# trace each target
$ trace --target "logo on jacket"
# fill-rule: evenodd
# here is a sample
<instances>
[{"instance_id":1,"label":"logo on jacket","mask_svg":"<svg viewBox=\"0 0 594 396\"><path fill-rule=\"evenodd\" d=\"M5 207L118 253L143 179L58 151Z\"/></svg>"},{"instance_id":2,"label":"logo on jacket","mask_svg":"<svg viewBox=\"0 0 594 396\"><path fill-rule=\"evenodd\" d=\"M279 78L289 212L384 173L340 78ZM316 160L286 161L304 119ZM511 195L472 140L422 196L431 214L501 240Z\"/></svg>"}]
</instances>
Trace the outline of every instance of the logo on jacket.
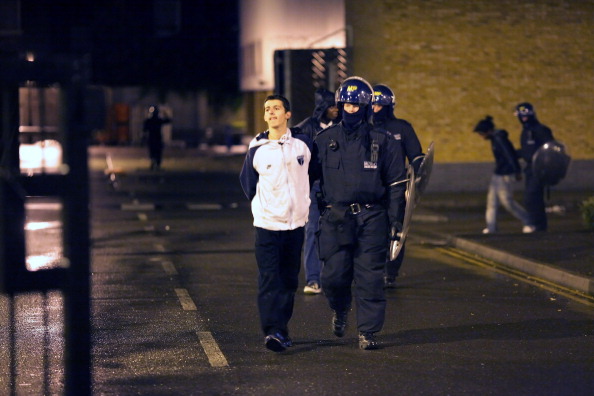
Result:
<instances>
[{"instance_id":1,"label":"logo on jacket","mask_svg":"<svg viewBox=\"0 0 594 396\"><path fill-rule=\"evenodd\" d=\"M303 155L299 155L297 158L297 160L299 164L299 165L303 165L304 163L304 157Z\"/></svg>"}]
</instances>

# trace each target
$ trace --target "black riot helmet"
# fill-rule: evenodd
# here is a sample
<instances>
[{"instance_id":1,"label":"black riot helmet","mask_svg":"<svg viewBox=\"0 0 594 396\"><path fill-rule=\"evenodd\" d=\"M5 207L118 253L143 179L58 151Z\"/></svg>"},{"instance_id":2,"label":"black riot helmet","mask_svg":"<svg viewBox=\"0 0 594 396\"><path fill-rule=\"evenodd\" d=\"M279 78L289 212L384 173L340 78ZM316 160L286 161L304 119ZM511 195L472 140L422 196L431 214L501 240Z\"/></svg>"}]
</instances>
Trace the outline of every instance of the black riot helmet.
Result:
<instances>
[{"instance_id":1,"label":"black riot helmet","mask_svg":"<svg viewBox=\"0 0 594 396\"><path fill-rule=\"evenodd\" d=\"M383 106L390 106L393 111L396 105L396 100L394 92L385 84L378 84L373 87L373 91L372 104L377 104Z\"/></svg>"},{"instance_id":2,"label":"black riot helmet","mask_svg":"<svg viewBox=\"0 0 594 396\"><path fill-rule=\"evenodd\" d=\"M349 103L358 104L363 107L369 105L371 101L373 90L371 85L364 79L356 76L345 79L336 92L335 99L336 103Z\"/></svg>"},{"instance_id":3,"label":"black riot helmet","mask_svg":"<svg viewBox=\"0 0 594 396\"><path fill-rule=\"evenodd\" d=\"M520 121L520 122L524 123L525 122L522 118L526 118L526 121L529 122L535 119L536 117L534 109L531 103L527 102L523 102L523 103L518 104L515 109L514 115L516 115Z\"/></svg>"}]
</instances>

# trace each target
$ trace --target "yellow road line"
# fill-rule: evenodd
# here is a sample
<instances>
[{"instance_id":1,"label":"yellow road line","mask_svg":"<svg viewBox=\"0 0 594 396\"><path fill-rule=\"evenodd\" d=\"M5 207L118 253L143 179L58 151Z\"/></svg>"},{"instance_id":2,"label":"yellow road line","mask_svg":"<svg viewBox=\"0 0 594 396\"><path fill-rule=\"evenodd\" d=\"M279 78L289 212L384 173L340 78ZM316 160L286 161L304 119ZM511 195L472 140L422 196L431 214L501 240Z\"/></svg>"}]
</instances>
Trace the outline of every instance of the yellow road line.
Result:
<instances>
[{"instance_id":1,"label":"yellow road line","mask_svg":"<svg viewBox=\"0 0 594 396\"><path fill-rule=\"evenodd\" d=\"M464 251L449 247L438 247L437 250L452 257L457 258L480 267L489 269L499 273L507 275L515 279L520 280L543 289L550 291L587 306L594 307L594 297L585 293L559 285L541 278L536 277L526 273L493 261L488 260L477 256L474 256Z\"/></svg>"}]
</instances>

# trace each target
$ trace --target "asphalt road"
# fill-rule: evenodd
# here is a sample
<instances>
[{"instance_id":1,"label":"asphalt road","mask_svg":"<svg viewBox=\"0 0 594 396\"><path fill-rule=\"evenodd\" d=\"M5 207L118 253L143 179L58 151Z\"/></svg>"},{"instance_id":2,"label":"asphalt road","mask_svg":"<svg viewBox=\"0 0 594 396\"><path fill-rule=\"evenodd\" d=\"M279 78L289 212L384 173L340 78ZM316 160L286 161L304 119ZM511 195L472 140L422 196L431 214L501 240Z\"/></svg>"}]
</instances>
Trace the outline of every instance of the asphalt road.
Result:
<instances>
[{"instance_id":1,"label":"asphalt road","mask_svg":"<svg viewBox=\"0 0 594 396\"><path fill-rule=\"evenodd\" d=\"M382 348L376 351L358 350L353 311L345 338L334 338L330 326L331 313L323 296L302 295L303 278L290 327L295 346L280 354L264 349L256 305L257 279L250 211L233 172L207 173L129 172L114 190L100 173L93 173L92 231L93 395L571 395L589 395L594 387L594 315L591 308L469 262L439 246L424 243L412 233L399 289L388 292L387 320L383 331L377 335ZM16 306L16 348L12 348L17 357L16 394L59 394L61 385L60 356L59 295L40 296L34 294L20 297ZM10 394L9 354L4 348L0 358L0 394ZM8 325L9 301L4 296L0 298L2 345L9 345ZM44 338L51 347L45 358L42 349Z\"/></svg>"}]
</instances>

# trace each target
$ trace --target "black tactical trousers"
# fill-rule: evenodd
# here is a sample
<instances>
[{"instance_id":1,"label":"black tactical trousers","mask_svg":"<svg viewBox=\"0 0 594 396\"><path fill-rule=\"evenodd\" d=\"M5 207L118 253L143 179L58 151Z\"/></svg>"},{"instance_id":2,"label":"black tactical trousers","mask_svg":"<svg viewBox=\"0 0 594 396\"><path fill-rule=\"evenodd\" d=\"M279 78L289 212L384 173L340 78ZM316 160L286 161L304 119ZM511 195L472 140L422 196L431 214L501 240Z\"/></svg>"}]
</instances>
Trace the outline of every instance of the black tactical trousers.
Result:
<instances>
[{"instance_id":1,"label":"black tactical trousers","mask_svg":"<svg viewBox=\"0 0 594 396\"><path fill-rule=\"evenodd\" d=\"M322 284L331 309L339 311L350 308L352 299L351 286L354 281L357 327L360 332L376 332L382 329L385 317L386 301L383 288L383 276L388 244L388 219L385 209L379 205L368 209L364 209L358 214L347 214L347 224L349 218L354 220L353 228L348 226L338 227L335 220L329 219L329 210L321 216L319 239L320 258L323 262L322 275ZM346 229L353 233L351 241L343 235Z\"/></svg>"}]
</instances>

